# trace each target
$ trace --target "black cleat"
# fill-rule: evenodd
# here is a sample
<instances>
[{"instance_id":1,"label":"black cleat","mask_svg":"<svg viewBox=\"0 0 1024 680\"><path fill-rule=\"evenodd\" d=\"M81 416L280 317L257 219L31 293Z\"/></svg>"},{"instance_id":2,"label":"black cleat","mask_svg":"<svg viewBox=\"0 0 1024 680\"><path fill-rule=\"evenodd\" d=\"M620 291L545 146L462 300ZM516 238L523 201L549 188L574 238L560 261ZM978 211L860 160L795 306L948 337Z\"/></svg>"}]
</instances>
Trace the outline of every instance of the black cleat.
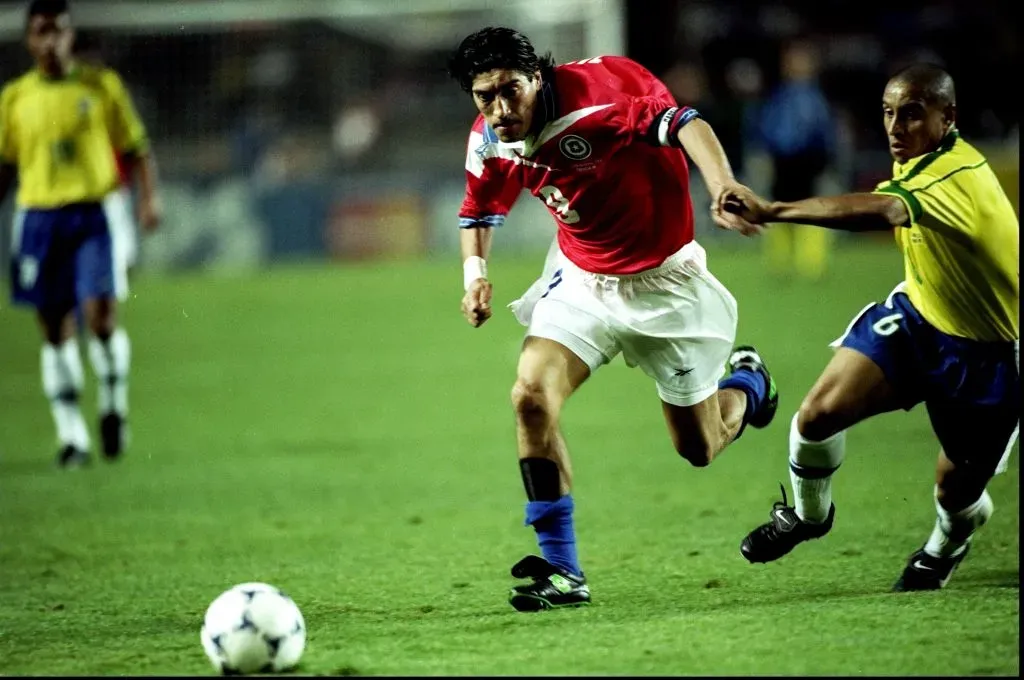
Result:
<instances>
[{"instance_id":1,"label":"black cleat","mask_svg":"<svg viewBox=\"0 0 1024 680\"><path fill-rule=\"evenodd\" d=\"M524 558L511 568L512 576L516 578L532 578L533 582L527 585L514 586L510 592L509 603L519 612L530 612L565 607L576 607L590 604L591 600L589 588L582 575L575 575L550 563L538 556L531 555Z\"/></svg>"},{"instance_id":2,"label":"black cleat","mask_svg":"<svg viewBox=\"0 0 1024 680\"><path fill-rule=\"evenodd\" d=\"M71 444L66 445L58 452L56 461L58 466L64 469L76 469L88 465L91 461L89 453Z\"/></svg>"},{"instance_id":3,"label":"black cleat","mask_svg":"<svg viewBox=\"0 0 1024 680\"><path fill-rule=\"evenodd\" d=\"M957 555L949 557L936 557L929 554L922 548L911 555L903 572L891 589L895 592L906 592L928 590L939 590L946 585L959 565L966 556L970 548L970 543L967 543L962 551Z\"/></svg>"},{"instance_id":4,"label":"black cleat","mask_svg":"<svg viewBox=\"0 0 1024 680\"><path fill-rule=\"evenodd\" d=\"M831 505L826 520L820 524L805 522L798 517L794 507L788 505L784 486L780 484L782 490L783 500L774 504L771 514L771 521L750 532L743 540L740 547L742 555L751 563L764 563L776 560L787 554L798 544L805 541L822 537L830 531L834 522L835 506Z\"/></svg>"},{"instance_id":5,"label":"black cleat","mask_svg":"<svg viewBox=\"0 0 1024 680\"><path fill-rule=\"evenodd\" d=\"M778 390L775 382L762 358L753 346L745 345L736 348L730 356L728 362L732 374L739 370L748 370L761 373L764 377L768 388L768 397L759 410L753 414L748 423L750 426L760 429L770 424L774 418L778 408Z\"/></svg>"},{"instance_id":6,"label":"black cleat","mask_svg":"<svg viewBox=\"0 0 1024 680\"><path fill-rule=\"evenodd\" d=\"M100 431L102 443L102 450L105 457L110 460L118 458L125 448L127 437L127 423L122 416L114 412L109 412L100 418Z\"/></svg>"}]
</instances>

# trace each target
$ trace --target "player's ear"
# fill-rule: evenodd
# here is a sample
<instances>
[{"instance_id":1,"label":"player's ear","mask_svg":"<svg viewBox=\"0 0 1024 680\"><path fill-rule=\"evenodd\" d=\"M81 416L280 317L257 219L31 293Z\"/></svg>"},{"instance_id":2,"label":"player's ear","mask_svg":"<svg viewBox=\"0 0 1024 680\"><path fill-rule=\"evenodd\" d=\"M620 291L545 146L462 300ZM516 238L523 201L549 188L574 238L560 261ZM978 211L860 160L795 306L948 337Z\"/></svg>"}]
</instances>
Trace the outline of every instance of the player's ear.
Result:
<instances>
[{"instance_id":1,"label":"player's ear","mask_svg":"<svg viewBox=\"0 0 1024 680\"><path fill-rule=\"evenodd\" d=\"M948 125L955 125L956 121L956 104L947 104L943 110L943 114L945 121Z\"/></svg>"}]
</instances>

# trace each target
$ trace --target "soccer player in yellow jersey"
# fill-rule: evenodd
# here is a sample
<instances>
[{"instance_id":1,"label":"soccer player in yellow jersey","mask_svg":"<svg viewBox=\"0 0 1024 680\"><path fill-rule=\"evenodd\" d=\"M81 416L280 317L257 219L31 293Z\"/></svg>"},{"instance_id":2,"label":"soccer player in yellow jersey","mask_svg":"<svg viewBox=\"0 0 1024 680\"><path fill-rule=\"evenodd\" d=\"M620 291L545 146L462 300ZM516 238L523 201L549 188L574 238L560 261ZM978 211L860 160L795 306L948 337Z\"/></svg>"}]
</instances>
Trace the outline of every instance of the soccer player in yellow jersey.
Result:
<instances>
[{"instance_id":1,"label":"soccer player in yellow jersey","mask_svg":"<svg viewBox=\"0 0 1024 680\"><path fill-rule=\"evenodd\" d=\"M905 263L905 278L884 302L867 305L832 345L837 351L791 421L789 465L796 506L776 502L769 521L744 538L740 551L751 562L768 562L782 557L802 541L823 536L830 530L835 515L830 478L844 458L844 430L871 416L924 403L939 443L935 496L938 517L933 532L921 549L913 553L893 590L901 591L943 588L968 551L973 533L990 518L994 505L985 488L994 474L1003 471L1019 430L1019 225L1013 208L984 157L957 133L954 85L950 76L937 66L918 63L899 72L887 83L882 100L883 118L894 163L892 180L880 184L874 192L769 204L743 187L715 205L757 223L788 221L854 231L893 229Z\"/></svg>"},{"instance_id":2,"label":"soccer player in yellow jersey","mask_svg":"<svg viewBox=\"0 0 1024 680\"><path fill-rule=\"evenodd\" d=\"M75 313L79 311L89 332L89 356L98 378L101 450L108 459L118 458L125 445L130 348L128 336L117 324L117 300L127 280L113 253L110 225L102 201L119 184L114 151L137 157L134 165L139 183L139 223L149 231L157 226L161 213L155 171L144 128L116 72L76 63L70 55L74 36L66 0L35 0L29 5L26 22L26 42L36 67L6 85L0 93L0 202L17 176L18 186L12 241L12 293L15 303L34 306L45 337L41 358L42 384L50 403L60 445L58 464L69 468L89 461L90 438L78 404L84 376L75 333Z\"/></svg>"}]
</instances>

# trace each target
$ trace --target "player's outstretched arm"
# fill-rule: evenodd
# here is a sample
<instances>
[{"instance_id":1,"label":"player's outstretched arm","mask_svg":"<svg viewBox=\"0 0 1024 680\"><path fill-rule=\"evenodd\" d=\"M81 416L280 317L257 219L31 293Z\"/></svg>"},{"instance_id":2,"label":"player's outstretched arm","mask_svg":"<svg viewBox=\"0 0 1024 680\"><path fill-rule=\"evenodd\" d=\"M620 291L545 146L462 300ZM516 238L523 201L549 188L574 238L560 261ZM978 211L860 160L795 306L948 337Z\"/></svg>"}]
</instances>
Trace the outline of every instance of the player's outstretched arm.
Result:
<instances>
[{"instance_id":1,"label":"player's outstretched arm","mask_svg":"<svg viewBox=\"0 0 1024 680\"><path fill-rule=\"evenodd\" d=\"M884 230L908 224L911 218L911 208L914 198L908 195L904 197L890 189L888 193L857 193L826 197L814 197L792 202L771 202L762 198L748 188L743 186L722 192L713 208L713 213L733 212L741 215L744 219L757 224L776 222L806 224L847 231L861 231Z\"/></svg>"},{"instance_id":2,"label":"player's outstretched arm","mask_svg":"<svg viewBox=\"0 0 1024 680\"><path fill-rule=\"evenodd\" d=\"M793 202L772 202L767 205L767 214L757 221L808 224L839 230L861 231L887 230L893 227L907 225L910 221L910 212L903 199L893 195L876 193L855 193L838 196L816 197Z\"/></svg>"},{"instance_id":3,"label":"player's outstretched arm","mask_svg":"<svg viewBox=\"0 0 1024 680\"><path fill-rule=\"evenodd\" d=\"M156 163L151 150L137 156L133 165L139 188L139 220L142 227L148 232L154 231L158 226L162 218L163 209L158 187Z\"/></svg>"},{"instance_id":4,"label":"player's outstretched arm","mask_svg":"<svg viewBox=\"0 0 1024 680\"><path fill-rule=\"evenodd\" d=\"M700 171L712 200L712 206L719 205L724 194L731 192L738 193L748 189L735 180L727 155L711 126L701 118L695 118L678 130L678 141ZM744 218L739 212L730 210L722 211L712 209L712 217L718 226L750 235L760 232L762 227Z\"/></svg>"},{"instance_id":5,"label":"player's outstretched arm","mask_svg":"<svg viewBox=\"0 0 1024 680\"><path fill-rule=\"evenodd\" d=\"M475 327L481 326L492 314L491 308L492 286L487 277L487 266L486 261L489 254L493 230L489 227L467 227L460 230L460 241L463 264L465 294L462 300L462 311L468 323Z\"/></svg>"}]
</instances>

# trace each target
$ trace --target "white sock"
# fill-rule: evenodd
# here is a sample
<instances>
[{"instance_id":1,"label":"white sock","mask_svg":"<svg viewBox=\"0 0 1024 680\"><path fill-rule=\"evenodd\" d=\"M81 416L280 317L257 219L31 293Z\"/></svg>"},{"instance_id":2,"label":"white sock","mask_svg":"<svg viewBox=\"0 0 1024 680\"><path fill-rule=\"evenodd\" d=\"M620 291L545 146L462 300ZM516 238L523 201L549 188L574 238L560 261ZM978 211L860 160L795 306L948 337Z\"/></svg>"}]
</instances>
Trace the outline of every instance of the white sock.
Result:
<instances>
[{"instance_id":1,"label":"white sock","mask_svg":"<svg viewBox=\"0 0 1024 680\"><path fill-rule=\"evenodd\" d=\"M979 499L966 508L950 514L938 501L938 486L935 487L937 518L935 526L924 548L926 552L934 557L949 557L959 554L966 546L977 529L986 523L994 511L994 504L988 492L984 491Z\"/></svg>"},{"instance_id":2,"label":"white sock","mask_svg":"<svg viewBox=\"0 0 1024 680\"><path fill-rule=\"evenodd\" d=\"M72 338L59 345L44 344L41 351L41 367L43 390L51 406L51 411L57 432L57 437L61 445L73 445L82 450L88 450L90 443L89 433L80 408L79 399L84 382L84 373L77 340Z\"/></svg>"},{"instance_id":3,"label":"white sock","mask_svg":"<svg viewBox=\"0 0 1024 680\"><path fill-rule=\"evenodd\" d=\"M98 387L98 410L101 415L113 412L126 417L128 410L128 376L130 364L130 343L127 334L122 328L117 328L105 342L94 335L89 339L89 353L91 362L97 377Z\"/></svg>"},{"instance_id":4,"label":"white sock","mask_svg":"<svg viewBox=\"0 0 1024 680\"><path fill-rule=\"evenodd\" d=\"M795 499L795 509L799 519L812 523L822 523L827 519L832 502L831 491L831 476L843 461L845 450L845 431L839 432L825 440L818 442L808 440L799 433L796 415L791 422L789 444L790 477Z\"/></svg>"}]
</instances>

